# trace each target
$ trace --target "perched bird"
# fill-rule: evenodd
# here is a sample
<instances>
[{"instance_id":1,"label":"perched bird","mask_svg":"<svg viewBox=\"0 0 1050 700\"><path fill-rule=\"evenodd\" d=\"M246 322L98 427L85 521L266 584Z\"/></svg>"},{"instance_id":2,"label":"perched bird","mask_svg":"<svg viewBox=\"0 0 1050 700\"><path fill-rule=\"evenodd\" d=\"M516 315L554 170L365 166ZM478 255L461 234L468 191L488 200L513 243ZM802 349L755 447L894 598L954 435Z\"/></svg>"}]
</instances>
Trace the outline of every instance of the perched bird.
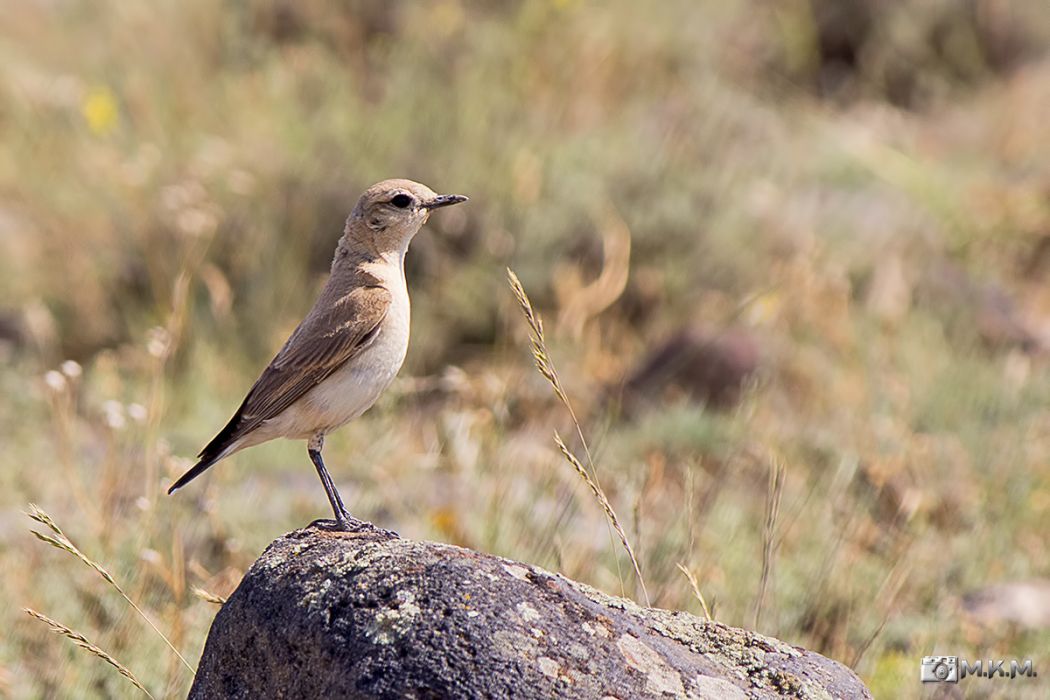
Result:
<instances>
[{"instance_id":1,"label":"perched bird","mask_svg":"<svg viewBox=\"0 0 1050 700\"><path fill-rule=\"evenodd\" d=\"M167 490L169 494L186 485L218 461L238 451L279 437L308 440L308 452L329 498L338 528L351 531L361 525L347 510L320 456L326 434L367 411L392 381L404 361L409 339L410 304L403 264L409 244L434 209L467 201L463 195L438 195L423 184L397 178L375 184L363 194L349 216L334 255L330 276L315 304L252 387L231 420L198 455L199 461Z\"/></svg>"}]
</instances>

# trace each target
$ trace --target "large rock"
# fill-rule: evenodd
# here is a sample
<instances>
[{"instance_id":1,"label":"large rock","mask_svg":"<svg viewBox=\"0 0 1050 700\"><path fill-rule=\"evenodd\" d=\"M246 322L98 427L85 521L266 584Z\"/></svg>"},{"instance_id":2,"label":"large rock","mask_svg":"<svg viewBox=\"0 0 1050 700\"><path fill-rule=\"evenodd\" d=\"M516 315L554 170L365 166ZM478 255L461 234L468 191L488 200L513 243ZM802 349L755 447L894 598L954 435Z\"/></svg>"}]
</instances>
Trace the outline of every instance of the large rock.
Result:
<instances>
[{"instance_id":1,"label":"large rock","mask_svg":"<svg viewBox=\"0 0 1050 700\"><path fill-rule=\"evenodd\" d=\"M268 546L213 622L190 698L620 698L871 698L867 690L852 672L836 662L777 640L679 612L645 608L532 566L447 545L404 540L382 532L340 533L312 527L284 536Z\"/></svg>"}]
</instances>

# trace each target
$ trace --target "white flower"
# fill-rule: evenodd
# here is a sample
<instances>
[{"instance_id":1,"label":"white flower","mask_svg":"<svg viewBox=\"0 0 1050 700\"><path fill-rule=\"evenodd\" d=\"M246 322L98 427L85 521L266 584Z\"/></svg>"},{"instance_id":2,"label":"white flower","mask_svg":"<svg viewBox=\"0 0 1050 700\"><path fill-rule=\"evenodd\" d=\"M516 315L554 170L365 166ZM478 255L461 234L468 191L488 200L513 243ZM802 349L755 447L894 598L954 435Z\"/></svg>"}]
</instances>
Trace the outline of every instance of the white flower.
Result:
<instances>
[{"instance_id":1,"label":"white flower","mask_svg":"<svg viewBox=\"0 0 1050 700\"><path fill-rule=\"evenodd\" d=\"M82 374L82 368L80 364L72 360L66 360L61 364L60 369L65 376L71 379L78 379Z\"/></svg>"},{"instance_id":2,"label":"white flower","mask_svg":"<svg viewBox=\"0 0 1050 700\"><path fill-rule=\"evenodd\" d=\"M118 401L112 400L108 400L103 403L102 407L104 414L104 418L107 426L114 430L120 430L124 428L126 423L123 404Z\"/></svg>"},{"instance_id":3,"label":"white flower","mask_svg":"<svg viewBox=\"0 0 1050 700\"><path fill-rule=\"evenodd\" d=\"M162 562L162 558L159 552L153 549L144 549L140 554L140 559L145 562L152 564L158 564Z\"/></svg>"},{"instance_id":4,"label":"white flower","mask_svg":"<svg viewBox=\"0 0 1050 700\"><path fill-rule=\"evenodd\" d=\"M44 376L44 382L53 392L58 393L64 391L67 385L66 377L58 371L54 370L49 370Z\"/></svg>"},{"instance_id":5,"label":"white flower","mask_svg":"<svg viewBox=\"0 0 1050 700\"><path fill-rule=\"evenodd\" d=\"M126 408L126 413L131 419L140 424L145 422L148 416L148 411L142 404L136 403L131 403Z\"/></svg>"},{"instance_id":6,"label":"white flower","mask_svg":"<svg viewBox=\"0 0 1050 700\"><path fill-rule=\"evenodd\" d=\"M155 327L149 330L149 337L147 343L147 350L152 357L163 358L167 351L170 341L170 335L163 327Z\"/></svg>"}]
</instances>

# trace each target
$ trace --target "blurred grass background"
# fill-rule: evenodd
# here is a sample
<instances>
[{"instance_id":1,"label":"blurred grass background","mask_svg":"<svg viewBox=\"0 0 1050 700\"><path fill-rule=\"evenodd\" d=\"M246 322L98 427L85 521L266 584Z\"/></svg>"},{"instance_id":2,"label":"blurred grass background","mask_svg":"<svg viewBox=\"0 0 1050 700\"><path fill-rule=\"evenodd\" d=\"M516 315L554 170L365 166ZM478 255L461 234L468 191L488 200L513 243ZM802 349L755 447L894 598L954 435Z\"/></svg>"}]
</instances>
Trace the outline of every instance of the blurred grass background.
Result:
<instances>
[{"instance_id":1,"label":"blurred grass background","mask_svg":"<svg viewBox=\"0 0 1050 700\"><path fill-rule=\"evenodd\" d=\"M325 513L328 506L301 444L275 443L233 457L173 499L162 491L230 415L257 374L314 300L348 211L367 184L402 175L471 198L471 204L439 213L415 242L407 264L414 304L412 345L401 377L373 411L330 438L327 459L355 513L411 537L443 540L536 563L613 592L639 593L596 503L558 453L550 433L571 434L568 418L530 363L526 329L503 274L513 266L546 321L552 354L594 449L601 480L632 538L654 605L701 612L679 562L692 571L717 620L771 634L853 665L879 697L919 696L919 657L933 653L1032 659L1050 674L1050 601L1045 591L1011 617L993 584L1041 585L1050 574L1050 374L1047 369L1050 248L1050 8L1022 0L734 0L719 3L552 0L333 3L314 0L101 2L34 0L7 5L0 36L0 487L4 639L0 644L0 692L12 697L124 696L123 679L18 612L26 604L84 633L134 671L158 697L185 695L191 678L159 640L91 572L31 539L22 511L34 500L51 513L80 547L106 565L191 660L199 656L215 607L190 593L195 587L226 596L265 544ZM972 696L1046 697L1044 680L966 681ZM784 467L783 487L770 489L773 464Z\"/></svg>"}]
</instances>

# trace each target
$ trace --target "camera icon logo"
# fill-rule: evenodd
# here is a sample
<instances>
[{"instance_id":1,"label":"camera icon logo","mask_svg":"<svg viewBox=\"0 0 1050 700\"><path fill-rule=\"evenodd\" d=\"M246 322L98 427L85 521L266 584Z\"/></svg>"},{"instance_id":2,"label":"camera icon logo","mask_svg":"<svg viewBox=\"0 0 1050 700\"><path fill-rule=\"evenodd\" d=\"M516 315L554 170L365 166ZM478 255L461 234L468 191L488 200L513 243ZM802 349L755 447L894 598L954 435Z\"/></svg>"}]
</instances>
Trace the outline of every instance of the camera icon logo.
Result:
<instances>
[{"instance_id":1,"label":"camera icon logo","mask_svg":"<svg viewBox=\"0 0 1050 700\"><path fill-rule=\"evenodd\" d=\"M958 656L927 656L922 658L920 669L921 682L928 683L936 682L941 683L957 683L959 679L959 671Z\"/></svg>"}]
</instances>

